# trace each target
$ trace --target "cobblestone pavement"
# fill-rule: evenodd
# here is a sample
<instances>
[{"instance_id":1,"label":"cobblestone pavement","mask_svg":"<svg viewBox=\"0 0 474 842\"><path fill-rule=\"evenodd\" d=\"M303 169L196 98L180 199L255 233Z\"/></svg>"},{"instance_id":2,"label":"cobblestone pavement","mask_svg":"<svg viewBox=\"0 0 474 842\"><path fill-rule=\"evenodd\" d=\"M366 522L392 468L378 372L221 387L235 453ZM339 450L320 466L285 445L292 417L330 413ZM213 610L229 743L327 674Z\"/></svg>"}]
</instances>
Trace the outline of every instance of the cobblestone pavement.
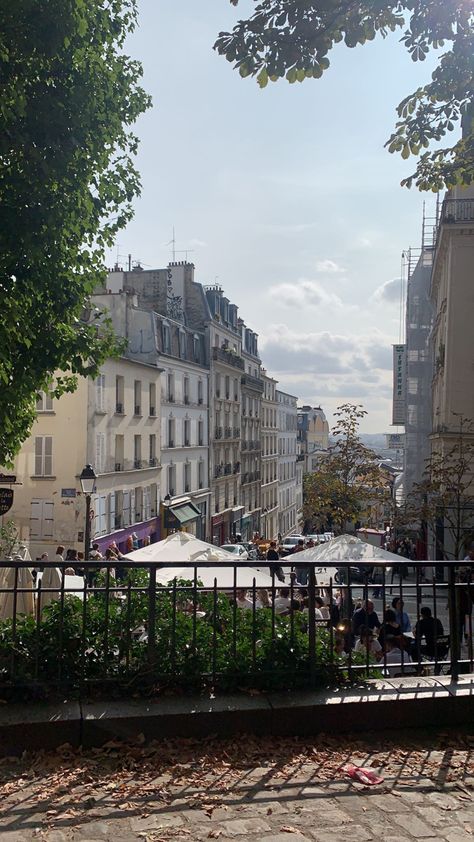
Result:
<instances>
[{"instance_id":1,"label":"cobblestone pavement","mask_svg":"<svg viewBox=\"0 0 474 842\"><path fill-rule=\"evenodd\" d=\"M442 733L394 734L387 739L372 735L369 742L358 737L301 739L246 736L230 740L176 740L144 746L142 736L127 745L112 741L104 748L76 752L66 746L51 754L24 755L21 759L6 758L0 762L0 842L22 842L33 839L53 842L107 840L144 840L150 842L215 839L272 842L364 842L368 840L407 842L416 838L426 842L473 842L474 820L474 736L453 731ZM349 780L339 768L348 761L378 770L384 777L384 783L370 788Z\"/></svg>"}]
</instances>

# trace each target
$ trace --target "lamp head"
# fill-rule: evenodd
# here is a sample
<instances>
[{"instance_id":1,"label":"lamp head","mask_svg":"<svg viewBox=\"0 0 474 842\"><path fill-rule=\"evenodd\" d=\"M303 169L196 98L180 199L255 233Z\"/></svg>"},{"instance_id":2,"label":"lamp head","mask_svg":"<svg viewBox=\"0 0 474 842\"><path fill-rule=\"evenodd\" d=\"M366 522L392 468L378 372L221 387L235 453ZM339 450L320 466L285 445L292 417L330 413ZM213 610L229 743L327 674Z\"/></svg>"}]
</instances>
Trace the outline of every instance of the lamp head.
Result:
<instances>
[{"instance_id":1,"label":"lamp head","mask_svg":"<svg viewBox=\"0 0 474 842\"><path fill-rule=\"evenodd\" d=\"M92 494L94 490L95 484L97 477L91 465L86 465L83 469L81 473L80 478L81 487L83 494L88 495Z\"/></svg>"}]
</instances>

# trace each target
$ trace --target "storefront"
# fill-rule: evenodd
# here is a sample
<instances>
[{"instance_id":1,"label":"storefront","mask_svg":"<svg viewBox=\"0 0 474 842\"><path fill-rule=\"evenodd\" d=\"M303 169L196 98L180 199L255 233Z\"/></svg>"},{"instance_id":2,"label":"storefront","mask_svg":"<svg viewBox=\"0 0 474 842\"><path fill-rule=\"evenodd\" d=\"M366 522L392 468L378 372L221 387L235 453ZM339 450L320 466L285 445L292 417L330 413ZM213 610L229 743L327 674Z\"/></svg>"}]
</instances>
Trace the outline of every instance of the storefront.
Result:
<instances>
[{"instance_id":1,"label":"storefront","mask_svg":"<svg viewBox=\"0 0 474 842\"><path fill-rule=\"evenodd\" d=\"M197 527L201 520L201 510L189 500L180 502L163 506L164 518L164 525L166 536L175 531L184 531L197 536Z\"/></svg>"},{"instance_id":2,"label":"storefront","mask_svg":"<svg viewBox=\"0 0 474 842\"><path fill-rule=\"evenodd\" d=\"M212 517L211 522L211 526L212 536L211 534L212 543L219 546L225 543L225 527L224 518L223 514L219 514Z\"/></svg>"},{"instance_id":3,"label":"storefront","mask_svg":"<svg viewBox=\"0 0 474 842\"><path fill-rule=\"evenodd\" d=\"M232 524L231 527L231 540L235 541L237 535L242 535L242 517L244 509L244 506L240 506L238 507L234 507L231 511Z\"/></svg>"},{"instance_id":4,"label":"storefront","mask_svg":"<svg viewBox=\"0 0 474 842\"><path fill-rule=\"evenodd\" d=\"M104 555L107 548L113 543L117 545L120 551L125 554L129 551L126 540L135 535L140 547L147 543L154 543L160 540L161 535L159 518L156 517L148 521L140 523L134 525L117 531L105 536L94 537L90 543L99 545L99 552Z\"/></svg>"}]
</instances>

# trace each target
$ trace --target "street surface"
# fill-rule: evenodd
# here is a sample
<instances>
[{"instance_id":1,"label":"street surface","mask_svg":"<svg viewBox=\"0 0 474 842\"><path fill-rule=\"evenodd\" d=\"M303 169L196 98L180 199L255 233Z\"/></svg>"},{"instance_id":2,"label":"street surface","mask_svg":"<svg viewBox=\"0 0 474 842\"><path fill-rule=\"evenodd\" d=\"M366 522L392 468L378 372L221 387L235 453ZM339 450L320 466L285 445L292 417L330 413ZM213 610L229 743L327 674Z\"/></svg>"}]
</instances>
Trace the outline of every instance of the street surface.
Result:
<instances>
[{"instance_id":1,"label":"street surface","mask_svg":"<svg viewBox=\"0 0 474 842\"><path fill-rule=\"evenodd\" d=\"M391 842L412 842L415 838L424 842L472 842L474 827L474 736L459 732L403 732L381 737L373 734L364 741L359 737L275 738L248 736L222 741L172 740L143 747L140 735L128 746L112 741L104 748L75 752L66 746L51 754L25 756L19 761L9 758L0 761L0 837L2 842L24 842L32 839L53 842L105 840L159 842L213 839L258 842L357 842L368 840ZM347 761L377 770L385 780L372 788L352 781L339 770Z\"/></svg>"}]
</instances>

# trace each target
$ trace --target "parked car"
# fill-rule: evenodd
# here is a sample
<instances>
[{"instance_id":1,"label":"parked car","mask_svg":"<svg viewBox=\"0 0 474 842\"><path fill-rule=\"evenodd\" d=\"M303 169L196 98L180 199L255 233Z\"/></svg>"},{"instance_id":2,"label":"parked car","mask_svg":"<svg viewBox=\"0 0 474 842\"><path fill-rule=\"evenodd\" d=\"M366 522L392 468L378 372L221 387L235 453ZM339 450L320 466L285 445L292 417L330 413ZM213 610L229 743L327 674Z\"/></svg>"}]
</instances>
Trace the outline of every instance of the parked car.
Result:
<instances>
[{"instance_id":1,"label":"parked car","mask_svg":"<svg viewBox=\"0 0 474 842\"><path fill-rule=\"evenodd\" d=\"M258 559L259 555L258 547L252 543L243 541L244 542L239 542L239 545L244 547L247 552L249 560L254 560Z\"/></svg>"},{"instance_id":2,"label":"parked car","mask_svg":"<svg viewBox=\"0 0 474 842\"><path fill-rule=\"evenodd\" d=\"M292 552L297 545L300 540L305 540L304 536L300 535L292 535L287 537L283 540L282 545L283 550L288 553Z\"/></svg>"},{"instance_id":3,"label":"parked car","mask_svg":"<svg viewBox=\"0 0 474 842\"><path fill-rule=\"evenodd\" d=\"M244 545L239 543L240 544L224 544L221 548L231 553L236 555L241 560L248 560L249 556L247 551Z\"/></svg>"}]
</instances>

